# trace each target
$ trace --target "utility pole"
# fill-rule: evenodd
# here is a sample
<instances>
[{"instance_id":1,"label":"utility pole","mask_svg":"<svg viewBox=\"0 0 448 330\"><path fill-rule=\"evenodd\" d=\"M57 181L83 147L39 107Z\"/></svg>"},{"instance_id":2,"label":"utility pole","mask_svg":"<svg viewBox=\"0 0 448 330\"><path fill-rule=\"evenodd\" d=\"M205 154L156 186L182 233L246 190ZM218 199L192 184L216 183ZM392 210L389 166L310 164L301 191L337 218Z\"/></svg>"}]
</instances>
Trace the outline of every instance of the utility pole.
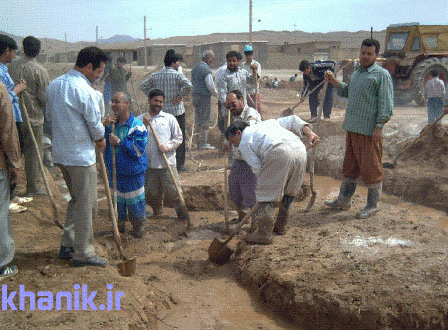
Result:
<instances>
[{"instance_id":1,"label":"utility pole","mask_svg":"<svg viewBox=\"0 0 448 330\"><path fill-rule=\"evenodd\" d=\"M98 46L98 24L96 27L96 46Z\"/></svg>"},{"instance_id":2,"label":"utility pole","mask_svg":"<svg viewBox=\"0 0 448 330\"><path fill-rule=\"evenodd\" d=\"M371 39L373 39L373 27L371 27Z\"/></svg>"},{"instance_id":3,"label":"utility pole","mask_svg":"<svg viewBox=\"0 0 448 330\"><path fill-rule=\"evenodd\" d=\"M144 16L144 54L145 52L144 57L144 66L146 70L147 68L147 49L146 26L146 16Z\"/></svg>"},{"instance_id":4,"label":"utility pole","mask_svg":"<svg viewBox=\"0 0 448 330\"><path fill-rule=\"evenodd\" d=\"M66 51L65 52L66 54L65 58L65 62L68 63L68 48L67 37L67 33L65 33L65 47Z\"/></svg>"},{"instance_id":5,"label":"utility pole","mask_svg":"<svg viewBox=\"0 0 448 330\"><path fill-rule=\"evenodd\" d=\"M250 45L252 45L253 38L252 31L252 0L249 0L249 37Z\"/></svg>"}]
</instances>

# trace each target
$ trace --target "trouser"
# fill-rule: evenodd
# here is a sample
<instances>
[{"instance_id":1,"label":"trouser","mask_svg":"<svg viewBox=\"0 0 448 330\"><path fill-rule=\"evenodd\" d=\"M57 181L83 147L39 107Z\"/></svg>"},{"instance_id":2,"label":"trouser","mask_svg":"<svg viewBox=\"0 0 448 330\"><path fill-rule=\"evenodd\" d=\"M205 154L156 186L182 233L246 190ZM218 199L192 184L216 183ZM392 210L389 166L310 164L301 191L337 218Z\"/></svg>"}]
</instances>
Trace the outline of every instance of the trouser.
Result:
<instances>
[{"instance_id":1,"label":"trouser","mask_svg":"<svg viewBox=\"0 0 448 330\"><path fill-rule=\"evenodd\" d=\"M0 267L8 265L12 260L14 256L15 250L15 245L13 237L12 228L10 219L9 215L10 195L10 183L6 169L0 169Z\"/></svg>"},{"instance_id":2,"label":"trouser","mask_svg":"<svg viewBox=\"0 0 448 330\"><path fill-rule=\"evenodd\" d=\"M443 103L442 98L438 98L437 97L433 98L429 98L427 102L428 126L429 125L435 122L443 113Z\"/></svg>"},{"instance_id":3,"label":"trouser","mask_svg":"<svg viewBox=\"0 0 448 330\"><path fill-rule=\"evenodd\" d=\"M332 109L333 101L333 86L330 84L328 84L323 106L323 113L324 117L330 117ZM320 86L316 91L309 95L309 104L311 115L311 117L317 117L317 110L319 103L319 92L322 90L323 86ZM319 80L315 85L311 84L310 86L310 90L311 90L321 82Z\"/></svg>"},{"instance_id":4,"label":"trouser","mask_svg":"<svg viewBox=\"0 0 448 330\"><path fill-rule=\"evenodd\" d=\"M182 142L176 150L176 159L177 169L179 169L183 167L185 162L185 158L186 146L185 142L186 140L186 134L185 117L185 113L181 114L183 115L175 116L175 117L177 121L182 132L183 138Z\"/></svg>"},{"instance_id":5,"label":"trouser","mask_svg":"<svg viewBox=\"0 0 448 330\"><path fill-rule=\"evenodd\" d=\"M83 260L95 256L93 232L92 223L97 214L97 177L96 164L89 166L69 166L58 164L63 176L71 197L67 209L66 221L64 227L64 233L61 239L61 246L73 247L75 251L73 255L73 259L78 260Z\"/></svg>"},{"instance_id":6,"label":"trouser","mask_svg":"<svg viewBox=\"0 0 448 330\"><path fill-rule=\"evenodd\" d=\"M361 177L362 181L367 185L381 182L383 180L382 159L382 137L378 138L373 137L351 132L347 132L346 139L346 148L342 170L343 177L353 180Z\"/></svg>"},{"instance_id":7,"label":"trouser","mask_svg":"<svg viewBox=\"0 0 448 330\"><path fill-rule=\"evenodd\" d=\"M178 195L176 186L167 168L158 169L148 168L146 172L145 181L145 190L146 202L151 206L153 210L158 210L162 207L163 203L164 197L171 201L178 201ZM173 165L171 168L178 184L180 187L180 182L176 168Z\"/></svg>"},{"instance_id":8,"label":"trouser","mask_svg":"<svg viewBox=\"0 0 448 330\"><path fill-rule=\"evenodd\" d=\"M24 164L25 166L26 178L27 182L26 187L26 193L33 193L39 191L39 179L41 175L39 168L38 155L30 132L27 125L23 124L20 128L23 139L23 143L24 145L22 150L25 160ZM42 158L43 142L42 143L43 136L43 125L32 125L32 129L38 146L39 152Z\"/></svg>"},{"instance_id":9,"label":"trouser","mask_svg":"<svg viewBox=\"0 0 448 330\"><path fill-rule=\"evenodd\" d=\"M258 181L256 191L256 198L257 202L270 202L281 201L284 195L293 196L297 195L303 182L307 159L306 148L298 137L296 140L283 143L269 151L263 161L261 171L257 177Z\"/></svg>"},{"instance_id":10,"label":"trouser","mask_svg":"<svg viewBox=\"0 0 448 330\"><path fill-rule=\"evenodd\" d=\"M197 128L209 129L211 122L211 95L193 94L193 105L195 109L195 124Z\"/></svg>"},{"instance_id":11,"label":"trouser","mask_svg":"<svg viewBox=\"0 0 448 330\"><path fill-rule=\"evenodd\" d=\"M252 208L256 201L255 192L257 185L257 179L256 175L252 172L251 168L244 160L236 159L233 162L228 178L229 186L229 195L230 199L238 208L242 208L247 207Z\"/></svg>"}]
</instances>

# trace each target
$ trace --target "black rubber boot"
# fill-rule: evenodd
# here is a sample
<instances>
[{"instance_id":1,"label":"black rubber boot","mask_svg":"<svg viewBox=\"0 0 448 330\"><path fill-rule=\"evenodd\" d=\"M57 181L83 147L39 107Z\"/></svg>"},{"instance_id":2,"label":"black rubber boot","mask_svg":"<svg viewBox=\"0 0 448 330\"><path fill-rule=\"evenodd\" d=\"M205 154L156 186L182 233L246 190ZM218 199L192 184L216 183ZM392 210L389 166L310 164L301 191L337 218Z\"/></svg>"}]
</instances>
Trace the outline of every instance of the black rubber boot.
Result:
<instances>
[{"instance_id":1,"label":"black rubber boot","mask_svg":"<svg viewBox=\"0 0 448 330\"><path fill-rule=\"evenodd\" d=\"M332 201L325 201L324 204L325 205L331 208L336 209L349 210L351 207L351 199L355 191L357 186L357 182L353 180L345 178L344 179L341 185L339 195L337 199Z\"/></svg>"},{"instance_id":2,"label":"black rubber boot","mask_svg":"<svg viewBox=\"0 0 448 330\"><path fill-rule=\"evenodd\" d=\"M284 195L280 205L277 217L275 223L273 231L278 235L285 235L286 233L286 226L288 222L289 213L289 209L294 200L294 196Z\"/></svg>"},{"instance_id":3,"label":"black rubber boot","mask_svg":"<svg viewBox=\"0 0 448 330\"><path fill-rule=\"evenodd\" d=\"M380 209L378 205L382 191L382 182L380 182L380 183L372 185L368 188L367 205L357 214L356 218L360 219L364 219L369 217L377 213Z\"/></svg>"}]
</instances>

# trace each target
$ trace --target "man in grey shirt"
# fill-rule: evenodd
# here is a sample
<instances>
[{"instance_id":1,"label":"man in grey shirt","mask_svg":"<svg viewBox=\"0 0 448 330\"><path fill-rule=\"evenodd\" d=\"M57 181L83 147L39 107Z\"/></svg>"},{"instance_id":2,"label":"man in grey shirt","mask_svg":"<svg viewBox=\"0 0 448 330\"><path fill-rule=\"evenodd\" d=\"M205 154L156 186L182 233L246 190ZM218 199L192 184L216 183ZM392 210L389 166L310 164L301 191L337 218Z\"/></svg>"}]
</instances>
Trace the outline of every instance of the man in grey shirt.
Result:
<instances>
[{"instance_id":1,"label":"man in grey shirt","mask_svg":"<svg viewBox=\"0 0 448 330\"><path fill-rule=\"evenodd\" d=\"M195 65L191 72L191 76L193 87L193 104L195 108L195 122L199 136L198 149L215 149L207 141L207 137L211 121L211 98L212 94L217 96L217 91L213 79L212 72L209 65L213 63L215 57L213 51L207 49L202 56L202 61Z\"/></svg>"},{"instance_id":2,"label":"man in grey shirt","mask_svg":"<svg viewBox=\"0 0 448 330\"><path fill-rule=\"evenodd\" d=\"M64 228L64 233L61 239L61 246L59 257L67 260L72 259L71 266L78 267L89 265L105 267L108 260L95 255L92 222L97 210L97 178L95 146L103 152L106 146L106 141L104 137L105 128L101 122L101 116L96 92L90 85L102 75L108 57L103 51L96 47L86 47L79 52L75 66L68 73L57 78L50 83L46 93L47 105L46 112L48 119L52 126L53 146L53 155L54 163L58 165L61 170L71 197L67 210L66 222Z\"/></svg>"}]
</instances>

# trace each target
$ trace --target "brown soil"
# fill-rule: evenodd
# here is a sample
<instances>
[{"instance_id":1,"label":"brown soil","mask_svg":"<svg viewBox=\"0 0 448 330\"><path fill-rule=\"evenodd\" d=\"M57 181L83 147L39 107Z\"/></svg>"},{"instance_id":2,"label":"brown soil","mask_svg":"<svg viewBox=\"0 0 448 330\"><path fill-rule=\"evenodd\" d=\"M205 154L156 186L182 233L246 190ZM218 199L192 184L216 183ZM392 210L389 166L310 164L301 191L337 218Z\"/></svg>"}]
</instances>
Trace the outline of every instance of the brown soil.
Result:
<instances>
[{"instance_id":1,"label":"brown soil","mask_svg":"<svg viewBox=\"0 0 448 330\"><path fill-rule=\"evenodd\" d=\"M447 329L447 264L446 259L448 218L445 213L410 203L417 203L446 211L448 189L446 169L447 128L443 127L424 132L412 147L408 143L418 135L425 122L425 108L395 108L393 120L385 127L384 159L392 162L403 148L408 147L399 158L396 168L385 170L384 190L397 196L383 195L382 211L368 220L356 220L354 216L365 204L366 188L361 186L355 193L352 210L345 212L331 212L323 206L323 201L338 193L341 166L344 144L344 133L340 128L344 113L343 106L334 108L331 121L314 125L322 140L317 150L315 186L317 190L317 200L310 213L303 212L307 204L308 182L304 187L300 202L294 203L289 228L285 236L275 237L273 246L247 246L240 243L233 262L220 267L208 261L207 249L215 236L223 237L224 221L222 186L224 159L219 150L197 151L192 144L187 163L191 170L179 174L194 228L185 236L183 223L176 220L174 210L166 207L164 216L158 219L149 216L144 237L137 240L127 233L122 236L126 256L137 256L137 273L129 278L120 276L116 268L119 258L114 241L102 184L99 185L99 214L94 225L97 254L108 258L110 265L104 269L91 267L71 268L67 262L57 259L61 230L52 224L52 208L46 197L36 197L25 213L11 215L16 243L15 264L19 265L19 274L2 282L10 291L19 290L20 284L28 291L75 292L74 284L88 285L88 291L98 291L95 304L106 303L107 285L112 283L114 292L123 291L120 310L106 311L29 311L2 311L0 318L3 329L274 329ZM279 88L274 90L261 88L266 118L275 118L284 109L298 102L297 91ZM67 194L59 170L55 168L50 171L62 195ZM191 135L192 111L191 102L187 99L187 128ZM308 104L304 103L295 112L305 119L309 118ZM218 147L220 135L216 127L211 131L211 142ZM134 70L135 90L146 72ZM60 196L60 221L64 219L66 201ZM228 244L234 249L249 227ZM145 98L139 94L135 103L145 104ZM23 180L18 187L19 194L24 192Z\"/></svg>"}]
</instances>

